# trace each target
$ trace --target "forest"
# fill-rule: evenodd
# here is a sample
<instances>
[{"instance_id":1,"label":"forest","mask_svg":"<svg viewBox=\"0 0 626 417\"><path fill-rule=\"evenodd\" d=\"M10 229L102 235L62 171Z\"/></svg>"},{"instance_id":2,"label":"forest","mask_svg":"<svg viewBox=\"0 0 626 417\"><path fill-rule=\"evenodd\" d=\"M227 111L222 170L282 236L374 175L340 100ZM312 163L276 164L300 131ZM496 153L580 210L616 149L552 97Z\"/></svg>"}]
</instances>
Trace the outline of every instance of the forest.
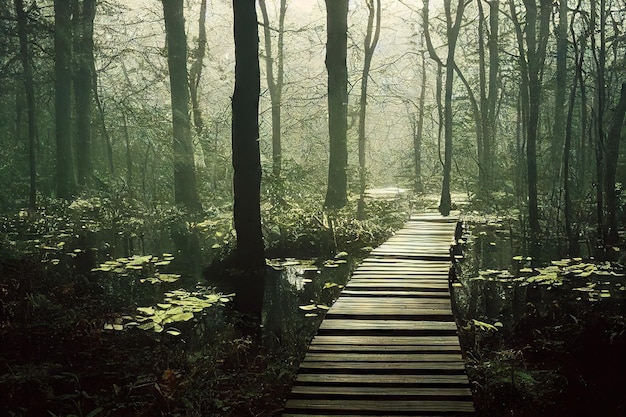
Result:
<instances>
[{"instance_id":1,"label":"forest","mask_svg":"<svg viewBox=\"0 0 626 417\"><path fill-rule=\"evenodd\" d=\"M454 244L463 254L450 275L455 317L477 416L624 416L626 406L620 381L626 369L626 149L620 145L626 130L626 0L137 0L17 0L0 2L0 348L0 415L14 416L280 416L309 341L360 261L402 227L412 214L437 211L443 216L459 216L464 231Z\"/></svg>"}]
</instances>

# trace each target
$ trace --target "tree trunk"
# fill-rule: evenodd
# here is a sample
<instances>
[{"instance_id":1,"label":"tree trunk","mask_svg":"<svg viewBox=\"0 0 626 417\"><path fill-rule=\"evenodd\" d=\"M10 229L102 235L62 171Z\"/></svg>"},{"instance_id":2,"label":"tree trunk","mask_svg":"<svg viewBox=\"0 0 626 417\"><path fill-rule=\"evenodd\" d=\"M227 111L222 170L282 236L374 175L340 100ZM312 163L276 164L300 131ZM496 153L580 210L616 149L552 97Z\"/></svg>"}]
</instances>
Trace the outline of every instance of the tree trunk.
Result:
<instances>
[{"instance_id":1,"label":"tree trunk","mask_svg":"<svg viewBox=\"0 0 626 417\"><path fill-rule=\"evenodd\" d=\"M564 200L564 216L566 233L568 241L568 254L574 258L579 255L578 238L579 231L573 229L572 189L570 179L570 165L573 122L577 89L579 80L582 76L584 57L584 52L579 49L574 30L574 16L572 16L570 27L575 54L575 73L572 86L570 92L569 103L565 131L563 158L563 178ZM582 157L579 151L579 157ZM579 181L579 188L581 184Z\"/></svg>"},{"instance_id":2,"label":"tree trunk","mask_svg":"<svg viewBox=\"0 0 626 417\"><path fill-rule=\"evenodd\" d=\"M264 247L261 225L260 204L261 167L260 158L258 116L260 85L260 72L258 54L258 33L255 0L233 0L234 11L235 67L235 86L232 101L232 142L234 177L234 222L237 235L236 260L238 265L248 271L258 271L265 266ZM261 275L252 273L244 273L239 284L236 303L237 310L259 317L261 312L263 299L263 280Z\"/></svg>"},{"instance_id":3,"label":"tree trunk","mask_svg":"<svg viewBox=\"0 0 626 417\"><path fill-rule=\"evenodd\" d=\"M415 191L419 193L424 192L424 188L422 178L421 151L423 139L422 141L424 119L425 101L426 81L427 83L425 54L422 52L421 57L422 75L420 89L420 94L418 108L419 113L417 123L417 130L415 135L414 133L414 147L415 169Z\"/></svg>"},{"instance_id":4,"label":"tree trunk","mask_svg":"<svg viewBox=\"0 0 626 417\"><path fill-rule=\"evenodd\" d=\"M132 154L130 142L130 137L127 116L125 111L123 114L123 120L124 138L126 150L126 188L127 186L129 196L132 197L134 194L133 190L134 188L133 184L132 159Z\"/></svg>"},{"instance_id":5,"label":"tree trunk","mask_svg":"<svg viewBox=\"0 0 626 417\"><path fill-rule=\"evenodd\" d=\"M76 182L74 170L74 162L72 146L71 125L71 52L72 39L71 16L71 3L65 0L54 0L55 21L54 26L55 66L55 104L56 158L56 185L57 197L64 199L69 199L75 194Z\"/></svg>"},{"instance_id":6,"label":"tree trunk","mask_svg":"<svg viewBox=\"0 0 626 417\"><path fill-rule=\"evenodd\" d=\"M326 64L328 75L328 101L329 135L329 166L327 191L324 206L330 209L337 209L345 206L347 202L347 166L348 162L347 141L347 108L348 104L347 81L347 26L348 0L326 0L327 18L327 39Z\"/></svg>"},{"instance_id":7,"label":"tree trunk","mask_svg":"<svg viewBox=\"0 0 626 417\"><path fill-rule=\"evenodd\" d=\"M284 35L284 22L287 6L286 0L281 0L280 3L278 29L278 48L276 60L277 68L277 76L274 75L274 59L272 47L271 36L270 23L265 0L259 0L259 4L263 19L267 82L270 95L272 122L272 150L273 172L274 177L279 177L281 173L282 165L281 112L281 108L284 67L283 63Z\"/></svg>"},{"instance_id":8,"label":"tree trunk","mask_svg":"<svg viewBox=\"0 0 626 417\"><path fill-rule=\"evenodd\" d=\"M171 96L173 135L174 173L174 189L175 203L183 205L186 209L193 213L199 212L201 208L197 190L193 147L191 135L189 115L189 106L188 79L186 66L187 50L183 11L183 0L162 0L167 40L167 49Z\"/></svg>"},{"instance_id":9,"label":"tree trunk","mask_svg":"<svg viewBox=\"0 0 626 417\"><path fill-rule=\"evenodd\" d=\"M486 161L485 172L488 190L493 189L494 171L495 163L494 150L496 139L497 126L496 128L498 87L499 73L499 56L498 52L499 26L499 0L491 0L489 3L490 12L489 10L490 31L488 41L489 58L488 81L487 106L487 124L483 133L483 137L484 157Z\"/></svg>"},{"instance_id":10,"label":"tree trunk","mask_svg":"<svg viewBox=\"0 0 626 417\"><path fill-rule=\"evenodd\" d=\"M447 40L447 54L445 66L446 70L446 77L444 93L444 109L443 113L444 125L444 146L443 177L439 209L440 213L444 216L448 216L452 208L450 190L453 138L452 107L453 77L456 65L454 58L457 40L461 25L462 18L466 4L464 0L459 0L457 4L455 17L452 19L451 0L444 0L444 8L446 16ZM429 0L424 0L423 19L425 37L429 54L440 66L444 64L437 54L433 46L428 26L429 24Z\"/></svg>"},{"instance_id":11,"label":"tree trunk","mask_svg":"<svg viewBox=\"0 0 626 417\"><path fill-rule=\"evenodd\" d=\"M191 66L189 74L189 82L192 107L193 120L197 135L202 138L204 126L203 118L198 99L198 90L201 79L204 58L206 54L207 39L206 30L206 22L207 0L201 0L198 28L198 46L195 55L195 59Z\"/></svg>"},{"instance_id":12,"label":"tree trunk","mask_svg":"<svg viewBox=\"0 0 626 417\"><path fill-rule=\"evenodd\" d=\"M29 172L30 176L29 199L29 208L32 214L36 211L36 188L37 183L36 158L37 133L36 128L35 96L32 69L29 60L27 33L27 15L24 9L23 0L14 0L14 4L17 17L18 33L20 45L20 55L22 63L24 78L24 84L26 96L28 121L28 126Z\"/></svg>"},{"instance_id":13,"label":"tree trunk","mask_svg":"<svg viewBox=\"0 0 626 417\"><path fill-rule=\"evenodd\" d=\"M82 0L82 13L75 17L76 21L75 28L74 45L75 59L77 63L74 78L74 91L76 103L77 127L77 170L78 182L81 187L85 187L90 183L93 173L91 149L91 114L92 98L91 94L92 76L92 69L94 65L94 42L93 38L94 20L96 12L96 0Z\"/></svg>"},{"instance_id":14,"label":"tree trunk","mask_svg":"<svg viewBox=\"0 0 626 417\"><path fill-rule=\"evenodd\" d=\"M567 13L568 11L567 0L560 0L558 16L559 22L556 30L557 34L556 69L555 104L553 129L550 150L550 160L555 161L561 159L559 154L563 148L565 135L565 115L567 71ZM555 188L558 184L560 164L551 164L551 179Z\"/></svg>"},{"instance_id":15,"label":"tree trunk","mask_svg":"<svg viewBox=\"0 0 626 417\"><path fill-rule=\"evenodd\" d=\"M530 231L530 253L536 263L539 252L539 236L540 232L538 202L537 177L537 141L542 88L541 78L544 66L549 29L551 6L551 0L540 0L539 9L534 0L523 0L526 11L526 22L523 29L518 19L514 1L509 0L511 14L515 28L518 44L520 69L522 78L521 89L522 104L527 115L526 130L527 185L528 189L528 215Z\"/></svg>"},{"instance_id":16,"label":"tree trunk","mask_svg":"<svg viewBox=\"0 0 626 417\"><path fill-rule=\"evenodd\" d=\"M605 188L606 212L606 223L607 237L606 241L607 245L614 245L618 243L618 195L615 187L615 183L621 133L624 123L624 119L626 111L626 83L622 83L619 102L614 112L613 119L606 142L605 155L605 176L604 180Z\"/></svg>"},{"instance_id":17,"label":"tree trunk","mask_svg":"<svg viewBox=\"0 0 626 417\"><path fill-rule=\"evenodd\" d=\"M357 218L361 220L365 220L366 164L365 152L366 144L366 134L365 129L366 123L367 94L369 73L374 52L380 35L381 13L381 7L380 0L376 0L376 5L374 5L374 0L367 0L367 5L369 12L365 41L364 42L364 60L361 82L358 132L358 149L359 171L359 192L360 192L357 210ZM376 21L375 30L374 29L374 20Z\"/></svg>"},{"instance_id":18,"label":"tree trunk","mask_svg":"<svg viewBox=\"0 0 626 417\"><path fill-rule=\"evenodd\" d=\"M603 192L606 186L604 183L605 161L605 143L604 120L606 93L606 81L605 77L606 57L606 0L600 0L600 12L598 16L596 1L591 1L591 38L592 50L597 71L596 86L596 96L594 101L595 130L596 147L595 145L596 161L596 201L597 225L598 235L601 239L603 243L606 247L607 231L605 228L604 213L604 197ZM600 43L599 47L597 46L596 31L599 29L600 34ZM596 25L599 17L600 23L599 27Z\"/></svg>"},{"instance_id":19,"label":"tree trunk","mask_svg":"<svg viewBox=\"0 0 626 417\"><path fill-rule=\"evenodd\" d=\"M485 18L482 4L483 0L477 0L478 12L479 12L478 21L478 42L479 64L480 119L480 122L477 127L477 152L479 168L479 194L486 200L488 199L487 190L488 190L487 167L488 160L485 152L487 147L484 141L488 141L486 131L488 120L487 91L487 76L485 50L484 40L485 34L484 24Z\"/></svg>"}]
</instances>

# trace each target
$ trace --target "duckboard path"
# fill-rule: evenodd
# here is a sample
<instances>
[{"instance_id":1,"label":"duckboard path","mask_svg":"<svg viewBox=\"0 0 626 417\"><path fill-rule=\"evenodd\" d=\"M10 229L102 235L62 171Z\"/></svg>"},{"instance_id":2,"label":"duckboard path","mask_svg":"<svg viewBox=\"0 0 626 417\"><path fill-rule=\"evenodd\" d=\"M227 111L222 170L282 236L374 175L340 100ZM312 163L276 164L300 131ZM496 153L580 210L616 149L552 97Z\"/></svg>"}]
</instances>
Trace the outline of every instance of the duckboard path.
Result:
<instances>
[{"instance_id":1,"label":"duckboard path","mask_svg":"<svg viewBox=\"0 0 626 417\"><path fill-rule=\"evenodd\" d=\"M282 417L323 416L471 416L475 411L452 311L448 277L451 264L451 250L459 217L441 217L438 212L412 216L403 229L373 251L359 266L337 300L327 313L308 349L284 409Z\"/></svg>"}]
</instances>

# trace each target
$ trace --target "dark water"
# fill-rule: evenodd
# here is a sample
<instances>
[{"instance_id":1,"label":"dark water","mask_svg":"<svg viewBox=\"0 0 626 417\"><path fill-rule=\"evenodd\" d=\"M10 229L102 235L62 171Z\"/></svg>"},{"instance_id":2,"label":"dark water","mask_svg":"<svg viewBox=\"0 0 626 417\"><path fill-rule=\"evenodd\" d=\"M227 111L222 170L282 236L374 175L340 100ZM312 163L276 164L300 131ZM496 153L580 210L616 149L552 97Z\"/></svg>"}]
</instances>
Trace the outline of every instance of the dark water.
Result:
<instances>
[{"instance_id":1,"label":"dark water","mask_svg":"<svg viewBox=\"0 0 626 417\"><path fill-rule=\"evenodd\" d=\"M353 268L354 260L348 260L344 263L337 264L333 262L327 267L320 261L314 263L308 260L297 261L289 260L271 271L267 280L263 318L264 334L264 343L272 350L278 351L295 356L300 356L305 350L320 324L327 310L338 296L346 283Z\"/></svg>"}]
</instances>

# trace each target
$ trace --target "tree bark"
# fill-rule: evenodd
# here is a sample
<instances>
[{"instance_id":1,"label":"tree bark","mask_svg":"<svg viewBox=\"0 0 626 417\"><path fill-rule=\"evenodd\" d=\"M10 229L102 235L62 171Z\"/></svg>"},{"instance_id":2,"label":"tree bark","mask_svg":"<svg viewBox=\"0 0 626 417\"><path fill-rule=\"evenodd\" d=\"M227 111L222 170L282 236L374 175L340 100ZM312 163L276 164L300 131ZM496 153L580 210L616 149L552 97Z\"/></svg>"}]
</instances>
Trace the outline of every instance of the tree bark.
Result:
<instances>
[{"instance_id":1,"label":"tree bark","mask_svg":"<svg viewBox=\"0 0 626 417\"><path fill-rule=\"evenodd\" d=\"M201 0L200 12L198 26L198 46L195 55L195 59L191 66L189 74L190 97L191 97L193 120L197 135L201 138L204 127L204 123L201 109L199 104L198 95L198 90L201 79L204 58L206 54L207 39L206 28L207 0Z\"/></svg>"},{"instance_id":2,"label":"tree bark","mask_svg":"<svg viewBox=\"0 0 626 417\"><path fill-rule=\"evenodd\" d=\"M570 30L572 35L572 42L574 49L575 65L575 73L570 91L568 110L565 131L563 155L563 178L564 200L564 216L566 233L568 241L568 254L573 257L577 257L579 253L578 240L578 230L574 230L573 223L572 194L572 190L570 178L570 168L573 121L578 83L582 75L584 56L584 51L579 49L578 42L575 35L574 28L574 15L572 15L570 26ZM578 8L580 5L581 0L578 0ZM583 157L579 151L579 158Z\"/></svg>"},{"instance_id":3,"label":"tree bark","mask_svg":"<svg viewBox=\"0 0 626 417\"><path fill-rule=\"evenodd\" d=\"M358 149L359 171L359 192L360 192L357 210L357 218L361 220L365 219L365 200L366 178L366 134L365 130L366 124L367 96L369 73L374 52L380 36L381 18L381 4L380 0L376 0L376 6L373 0L367 0L366 3L369 11L367 29L364 44L364 60L361 82L358 135ZM374 30L374 21L376 21L375 26Z\"/></svg>"},{"instance_id":4,"label":"tree bark","mask_svg":"<svg viewBox=\"0 0 626 417\"><path fill-rule=\"evenodd\" d=\"M235 65L235 85L232 100L232 144L234 176L234 224L237 235L236 258L237 265L248 271L259 271L265 266L264 247L261 225L260 202L261 169L260 156L258 118L260 83L260 72L258 54L258 40L257 18L254 0L233 0L234 14ZM259 317L261 313L264 289L262 276L257 273L244 273L239 284L236 302L236 308L241 311Z\"/></svg>"},{"instance_id":5,"label":"tree bark","mask_svg":"<svg viewBox=\"0 0 626 417\"><path fill-rule=\"evenodd\" d=\"M347 108L348 104L347 81L347 26L348 0L325 0L327 12L327 39L326 64L328 76L329 156L329 166L327 191L324 206L330 209L336 209L344 207L347 203L347 166L348 162L347 141Z\"/></svg>"},{"instance_id":6,"label":"tree bark","mask_svg":"<svg viewBox=\"0 0 626 417\"><path fill-rule=\"evenodd\" d=\"M275 177L280 177L282 166L282 144L281 121L282 92L284 75L283 55L284 51L284 23L287 6L286 0L280 0L278 30L278 41L276 59L274 58L272 48L270 23L265 0L259 0L259 4L263 19L266 69L268 88L270 95L272 123L272 155L273 167L272 172ZM274 61L276 61L277 71L277 76L274 75Z\"/></svg>"},{"instance_id":7,"label":"tree bark","mask_svg":"<svg viewBox=\"0 0 626 417\"><path fill-rule=\"evenodd\" d=\"M565 131L565 108L566 100L567 66L567 17L568 9L567 0L560 0L558 13L559 21L557 28L556 75L554 120L550 152L551 160L554 161L561 159L559 154L564 147ZM558 186L560 164L552 164L551 178L553 182L553 186Z\"/></svg>"},{"instance_id":8,"label":"tree bark","mask_svg":"<svg viewBox=\"0 0 626 417\"><path fill-rule=\"evenodd\" d=\"M605 173L604 181L605 187L606 213L606 228L607 232L606 245L616 245L619 241L618 230L618 195L616 191L615 184L621 132L624 125L624 119L626 111L626 83L622 83L620 98L614 113L612 122L606 142Z\"/></svg>"},{"instance_id":9,"label":"tree bark","mask_svg":"<svg viewBox=\"0 0 626 417\"><path fill-rule=\"evenodd\" d=\"M495 161L494 150L497 128L496 122L497 112L497 99L499 92L498 84L499 74L499 55L498 51L499 33L499 0L491 0L489 3L489 10L490 31L488 41L489 58L488 81L487 106L487 125L484 131L484 137L483 141L484 151L484 157L486 161L485 172L488 190L491 190L493 186Z\"/></svg>"},{"instance_id":10,"label":"tree bark","mask_svg":"<svg viewBox=\"0 0 626 417\"><path fill-rule=\"evenodd\" d=\"M526 22L523 29L517 17L517 13L514 0L509 0L511 15L515 28L518 44L520 70L522 79L521 88L522 105L527 115L526 124L526 144L528 203L528 215L530 231L530 252L535 262L539 254L539 236L540 232L538 202L537 177L537 141L542 88L541 80L544 66L549 29L549 23L551 8L551 0L540 0L539 8L534 0L524 0L524 5L526 12Z\"/></svg>"},{"instance_id":11,"label":"tree bark","mask_svg":"<svg viewBox=\"0 0 626 417\"><path fill-rule=\"evenodd\" d=\"M187 51L183 11L183 0L162 0L167 40L167 49L171 96L173 135L174 173L174 191L175 203L183 205L186 209L193 213L197 213L202 210L197 190L193 148L190 126L188 80L186 65Z\"/></svg>"},{"instance_id":12,"label":"tree bark","mask_svg":"<svg viewBox=\"0 0 626 417\"><path fill-rule=\"evenodd\" d=\"M71 52L72 38L71 15L71 3L65 0L54 0L55 21L54 26L55 62L55 99L56 163L56 185L57 197L68 200L74 195L76 188L76 180L74 170L74 162L72 146L71 125Z\"/></svg>"},{"instance_id":13,"label":"tree bark","mask_svg":"<svg viewBox=\"0 0 626 417\"><path fill-rule=\"evenodd\" d=\"M604 191L607 184L604 184L605 162L605 129L604 125L606 93L606 36L605 32L606 26L606 0L600 0L600 10L598 16L597 3L595 0L591 2L591 20L590 24L591 40L591 45L597 73L596 82L596 96L594 101L595 139L596 169L596 203L597 225L598 236L600 237L603 245L607 244L607 231L605 227L604 208ZM599 30L600 36L600 45L597 44L596 32ZM600 22L598 26L598 18Z\"/></svg>"},{"instance_id":14,"label":"tree bark","mask_svg":"<svg viewBox=\"0 0 626 417\"><path fill-rule=\"evenodd\" d=\"M32 69L29 59L27 32L27 24L28 18L24 7L23 0L14 0L14 4L17 17L18 34L20 46L20 55L22 63L24 78L24 84L26 96L28 121L28 126L29 174L29 208L32 214L36 211L36 197L37 183L36 156L37 136L34 87Z\"/></svg>"},{"instance_id":15,"label":"tree bark","mask_svg":"<svg viewBox=\"0 0 626 417\"><path fill-rule=\"evenodd\" d=\"M418 107L419 114L416 126L417 130L414 136L414 153L415 175L415 191L419 193L425 192L422 178L421 150L422 145L425 103L425 95L427 78L426 75L426 62L425 53L421 53L421 59L422 75L421 79L420 92Z\"/></svg>"},{"instance_id":16,"label":"tree bark","mask_svg":"<svg viewBox=\"0 0 626 417\"><path fill-rule=\"evenodd\" d=\"M429 21L429 0L424 0L423 18L424 32L430 57L440 65L446 66L446 76L444 92L444 110L443 114L444 124L444 146L443 177L439 209L440 213L444 216L449 215L452 207L450 192L453 138L452 109L453 76L455 69L455 52L463 14L466 5L465 0L458 0L454 20L452 17L451 0L444 0L444 10L446 15L447 43L447 55L445 65L436 53L432 43L428 27Z\"/></svg>"},{"instance_id":17,"label":"tree bark","mask_svg":"<svg viewBox=\"0 0 626 417\"><path fill-rule=\"evenodd\" d=\"M87 187L93 174L91 144L91 118L92 98L91 94L92 76L92 69L94 65L94 42L93 38L94 20L96 12L96 0L82 0L82 12L75 17L76 22L75 26L74 47L76 66L76 71L74 77L74 91L76 103L77 127L77 170L78 184L83 187Z\"/></svg>"}]
</instances>

